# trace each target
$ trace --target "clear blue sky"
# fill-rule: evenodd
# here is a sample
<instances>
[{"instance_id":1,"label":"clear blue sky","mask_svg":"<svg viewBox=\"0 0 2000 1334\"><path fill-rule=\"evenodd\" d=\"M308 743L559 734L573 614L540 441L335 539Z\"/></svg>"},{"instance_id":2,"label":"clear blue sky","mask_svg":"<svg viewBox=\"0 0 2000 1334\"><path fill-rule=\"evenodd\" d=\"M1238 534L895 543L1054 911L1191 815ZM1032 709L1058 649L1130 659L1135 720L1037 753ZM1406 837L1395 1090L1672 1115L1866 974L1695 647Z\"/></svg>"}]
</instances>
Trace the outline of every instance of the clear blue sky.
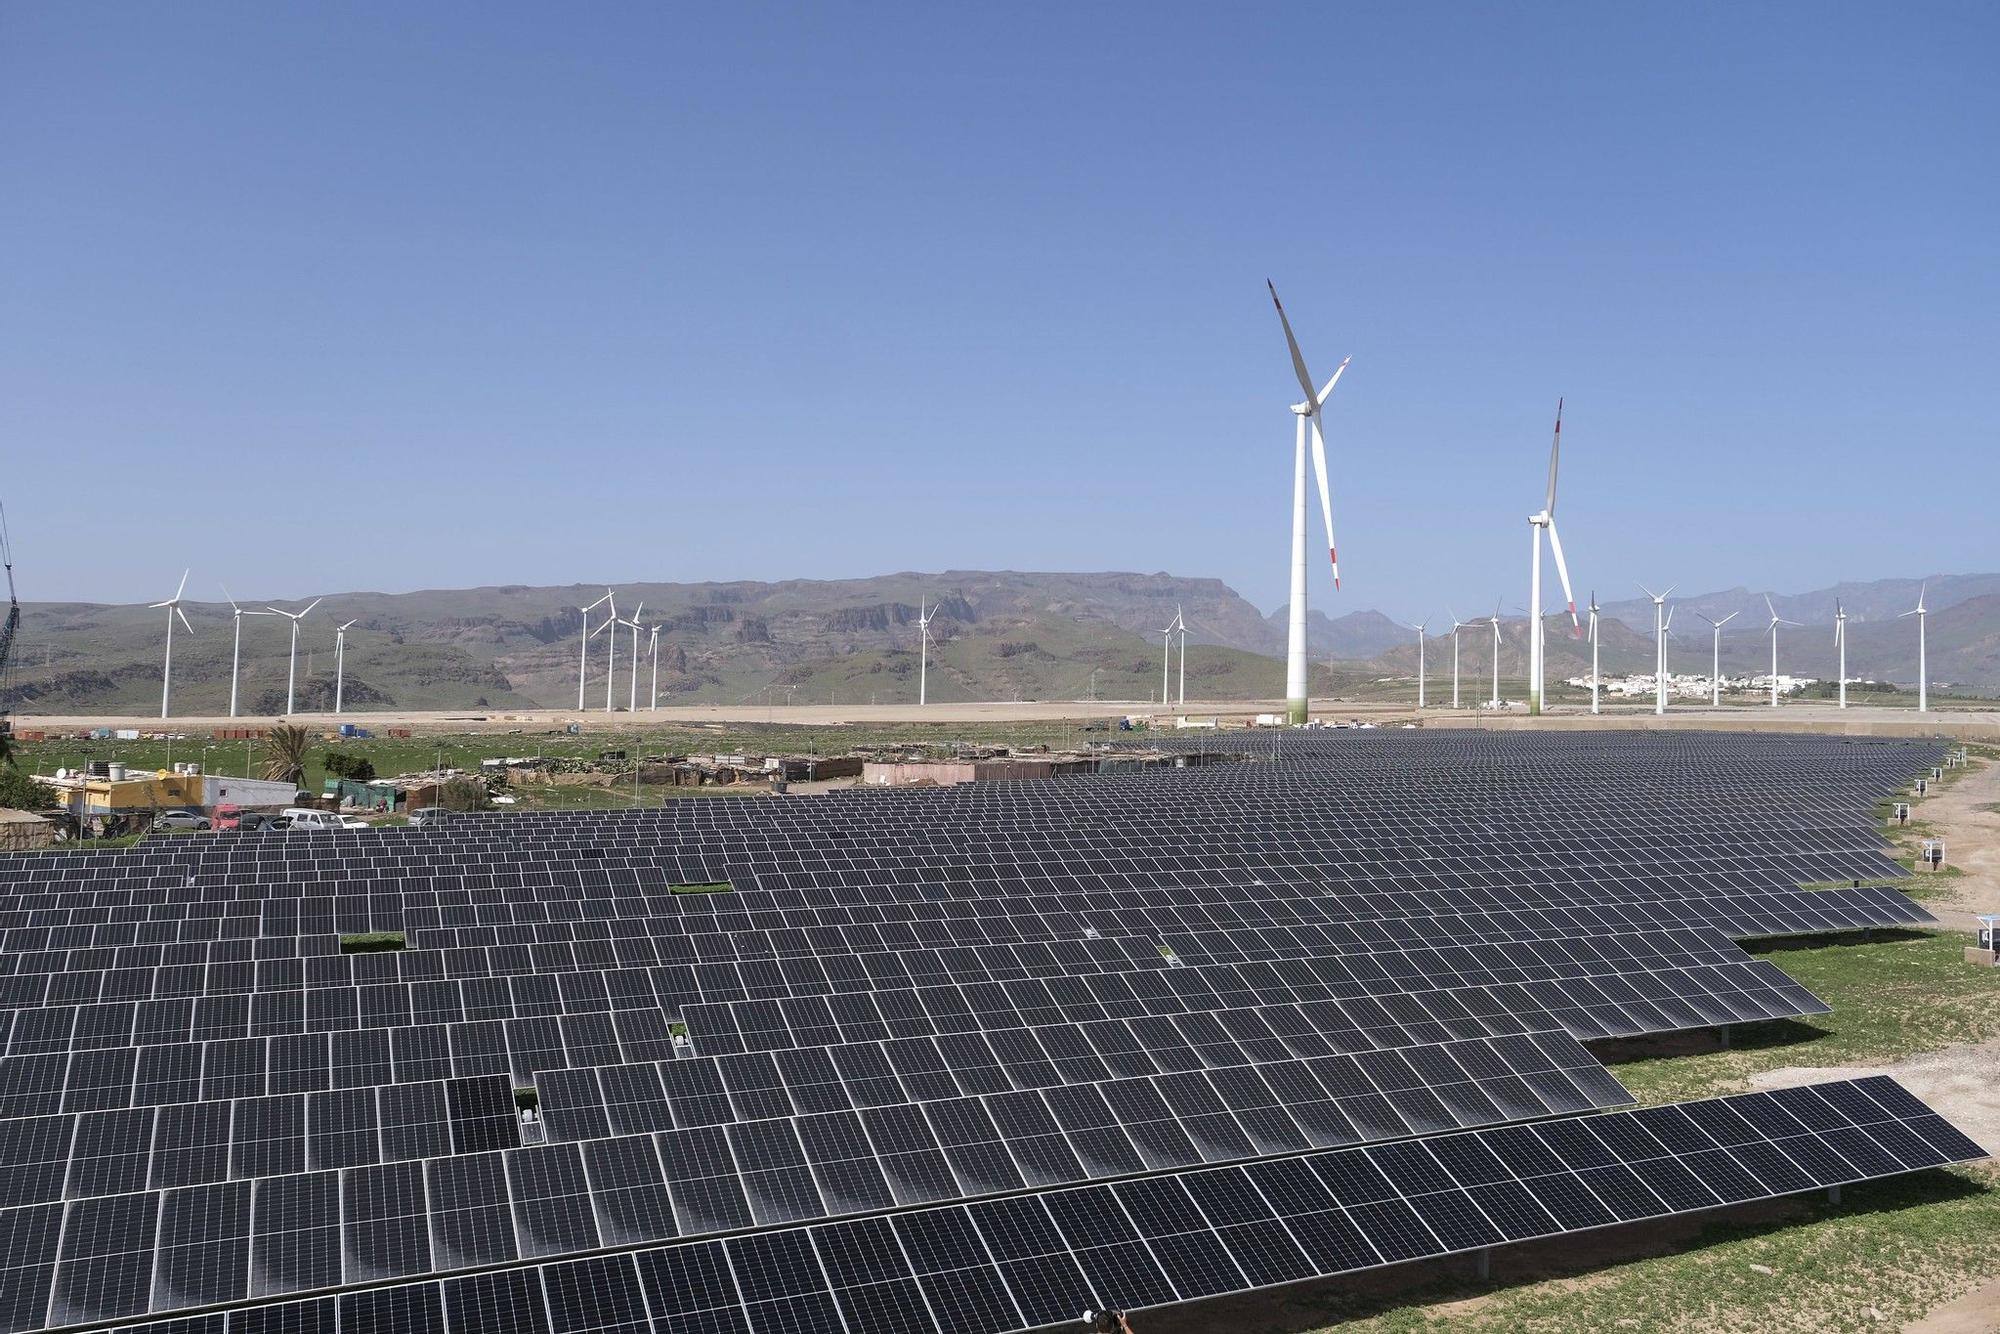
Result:
<instances>
[{"instance_id":1,"label":"clear blue sky","mask_svg":"<svg viewBox=\"0 0 2000 1334\"><path fill-rule=\"evenodd\" d=\"M863 575L909 568L1133 569L1220 576L1268 610L1285 597L1293 381L1263 280L1276 279L1318 375L1353 355L1331 416L1345 589L1336 599L1316 563L1315 606L1412 614L1526 595L1526 515L1538 505L1553 401L1569 396L1563 533L1579 582L1624 597L1635 581L1805 589L1843 579L1994 568L2000 408L2000 6L1952 5L985 6L26 4L0 6L0 484L28 597L163 598L187 563L204 598L223 574L244 597L492 583Z\"/></svg>"}]
</instances>

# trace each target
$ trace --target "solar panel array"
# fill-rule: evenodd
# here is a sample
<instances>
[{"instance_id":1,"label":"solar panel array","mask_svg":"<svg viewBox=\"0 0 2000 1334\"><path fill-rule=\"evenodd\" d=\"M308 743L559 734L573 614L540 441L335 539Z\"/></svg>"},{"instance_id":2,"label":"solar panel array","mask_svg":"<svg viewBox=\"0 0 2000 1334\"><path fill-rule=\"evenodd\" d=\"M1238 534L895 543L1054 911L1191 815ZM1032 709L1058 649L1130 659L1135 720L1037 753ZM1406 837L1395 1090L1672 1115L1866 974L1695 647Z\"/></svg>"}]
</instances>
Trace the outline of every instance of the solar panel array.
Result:
<instances>
[{"instance_id":1,"label":"solar panel array","mask_svg":"<svg viewBox=\"0 0 2000 1334\"><path fill-rule=\"evenodd\" d=\"M1256 737L1233 763L952 789L673 804L662 810L468 817L439 829L208 836L102 854L22 855L0 868L0 1331L57 1329L171 1315L175 1331L461 1328L508 1330L1008 1330L1072 1319L1084 1306L1146 1306L1963 1161L1981 1151L1886 1079L1642 1111L1580 1041L1813 1013L1825 1005L1738 940L1932 921L1884 881L1898 875L1872 818L1879 797L1935 761L1934 745L1814 738L1418 733ZM407 949L343 955L342 934L403 931ZM537 1123L514 1116L516 1088L539 1095Z\"/></svg>"}]
</instances>

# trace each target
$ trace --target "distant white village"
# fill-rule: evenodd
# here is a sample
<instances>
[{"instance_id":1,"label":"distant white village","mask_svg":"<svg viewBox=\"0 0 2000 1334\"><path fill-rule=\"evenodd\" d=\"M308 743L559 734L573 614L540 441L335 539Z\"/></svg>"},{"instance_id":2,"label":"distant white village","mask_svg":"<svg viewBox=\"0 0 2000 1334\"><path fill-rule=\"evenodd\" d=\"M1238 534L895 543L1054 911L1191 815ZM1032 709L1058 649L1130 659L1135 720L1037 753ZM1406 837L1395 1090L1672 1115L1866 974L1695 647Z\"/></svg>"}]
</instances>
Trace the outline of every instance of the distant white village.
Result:
<instances>
[{"instance_id":1,"label":"distant white village","mask_svg":"<svg viewBox=\"0 0 2000 1334\"><path fill-rule=\"evenodd\" d=\"M1601 683L1601 689L1606 695L1630 697L1653 697L1657 682L1653 674L1634 674L1621 677L1605 677ZM1714 680L1706 675L1668 673L1667 690L1672 697L1710 698L1714 689ZM1769 694L1773 677L1766 675L1722 677L1720 683L1722 691L1753 691ZM1778 693L1784 695L1796 693L1817 684L1817 679L1779 674L1776 678ZM1568 685L1587 690L1591 684L1588 674L1567 678Z\"/></svg>"}]
</instances>

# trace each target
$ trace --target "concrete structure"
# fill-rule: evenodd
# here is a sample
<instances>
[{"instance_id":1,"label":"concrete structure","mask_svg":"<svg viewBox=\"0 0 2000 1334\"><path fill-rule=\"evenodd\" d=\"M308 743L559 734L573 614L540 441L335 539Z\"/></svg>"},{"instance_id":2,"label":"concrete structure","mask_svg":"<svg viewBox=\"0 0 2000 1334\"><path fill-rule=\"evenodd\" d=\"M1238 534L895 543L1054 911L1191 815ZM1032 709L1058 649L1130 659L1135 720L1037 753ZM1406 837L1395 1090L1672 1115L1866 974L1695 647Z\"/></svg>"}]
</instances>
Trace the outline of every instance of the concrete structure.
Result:
<instances>
[{"instance_id":1,"label":"concrete structure","mask_svg":"<svg viewBox=\"0 0 2000 1334\"><path fill-rule=\"evenodd\" d=\"M56 827L54 823L30 812L4 808L0 808L0 851L13 852L33 850L52 846L56 840Z\"/></svg>"}]
</instances>

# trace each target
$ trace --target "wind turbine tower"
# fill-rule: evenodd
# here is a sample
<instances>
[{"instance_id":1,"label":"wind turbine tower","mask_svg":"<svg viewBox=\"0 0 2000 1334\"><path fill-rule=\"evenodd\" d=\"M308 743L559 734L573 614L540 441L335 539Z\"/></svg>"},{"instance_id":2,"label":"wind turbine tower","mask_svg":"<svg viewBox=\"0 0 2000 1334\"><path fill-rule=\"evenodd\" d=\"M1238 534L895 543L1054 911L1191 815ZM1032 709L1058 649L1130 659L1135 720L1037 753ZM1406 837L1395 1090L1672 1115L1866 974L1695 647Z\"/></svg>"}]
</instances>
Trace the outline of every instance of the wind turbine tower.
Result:
<instances>
[{"instance_id":1,"label":"wind turbine tower","mask_svg":"<svg viewBox=\"0 0 2000 1334\"><path fill-rule=\"evenodd\" d=\"M1770 707L1775 708L1779 706L1780 698L1778 675L1778 628L1781 624L1797 626L1799 622L1787 620L1778 616L1768 594L1766 595L1767 609L1770 613L1769 630L1771 641L1770 695Z\"/></svg>"},{"instance_id":2,"label":"wind turbine tower","mask_svg":"<svg viewBox=\"0 0 2000 1334\"><path fill-rule=\"evenodd\" d=\"M263 615L274 614L268 611L252 610L247 612L235 602L224 585L222 591L232 607L234 626L234 646L232 656L232 666L229 717L238 717L238 684L240 664L241 620L244 615Z\"/></svg>"},{"instance_id":3,"label":"wind turbine tower","mask_svg":"<svg viewBox=\"0 0 2000 1334\"><path fill-rule=\"evenodd\" d=\"M1491 707L1496 710L1500 707L1499 682L1499 651L1502 640L1498 604L1489 620L1492 632L1492 692Z\"/></svg>"},{"instance_id":4,"label":"wind turbine tower","mask_svg":"<svg viewBox=\"0 0 2000 1334\"><path fill-rule=\"evenodd\" d=\"M1919 713L1928 712L1927 677L1926 608L1924 599L1927 591L1927 581L1920 586L1920 593L1916 607L1899 615L1899 619L1914 615L1917 619L1919 638Z\"/></svg>"},{"instance_id":5,"label":"wind turbine tower","mask_svg":"<svg viewBox=\"0 0 2000 1334\"><path fill-rule=\"evenodd\" d=\"M1288 343L1293 369L1306 398L1291 407L1296 419L1292 528L1292 557L1287 664L1287 718L1294 726L1308 721L1309 699L1307 642L1306 471L1308 432L1311 437L1311 455L1324 516L1335 591L1339 590L1339 575L1325 453L1322 409L1348 364L1344 359L1323 388L1316 390L1274 285L1267 282Z\"/></svg>"},{"instance_id":6,"label":"wind turbine tower","mask_svg":"<svg viewBox=\"0 0 2000 1334\"><path fill-rule=\"evenodd\" d=\"M1448 609L1447 613L1452 623L1451 637L1452 641L1452 709L1460 709L1460 631L1473 623L1462 622Z\"/></svg>"},{"instance_id":7,"label":"wind turbine tower","mask_svg":"<svg viewBox=\"0 0 2000 1334\"><path fill-rule=\"evenodd\" d=\"M1846 649L1844 632L1845 622L1847 618L1843 605L1837 600L1834 638L1838 656L1838 707L1844 710L1847 706L1847 688L1848 680L1845 662Z\"/></svg>"},{"instance_id":8,"label":"wind turbine tower","mask_svg":"<svg viewBox=\"0 0 2000 1334\"><path fill-rule=\"evenodd\" d=\"M1425 651L1426 623L1417 623L1412 628L1416 630L1419 653L1418 672L1418 693L1417 708L1421 711L1425 706Z\"/></svg>"},{"instance_id":9,"label":"wind turbine tower","mask_svg":"<svg viewBox=\"0 0 2000 1334\"><path fill-rule=\"evenodd\" d=\"M344 647L345 633L358 619L336 626L336 686L335 715L343 712L344 685Z\"/></svg>"},{"instance_id":10,"label":"wind turbine tower","mask_svg":"<svg viewBox=\"0 0 2000 1334\"><path fill-rule=\"evenodd\" d=\"M1590 712L1594 715L1600 714L1600 672L1599 665L1600 609L1593 590L1590 596L1589 613L1589 635L1591 651L1591 699Z\"/></svg>"},{"instance_id":11,"label":"wind turbine tower","mask_svg":"<svg viewBox=\"0 0 2000 1334\"><path fill-rule=\"evenodd\" d=\"M931 640L929 626L936 617L936 609L928 608L926 598L920 594L920 614L917 624L920 631L920 706L927 704L927 669L928 647Z\"/></svg>"},{"instance_id":12,"label":"wind turbine tower","mask_svg":"<svg viewBox=\"0 0 2000 1334\"><path fill-rule=\"evenodd\" d=\"M622 622L632 629L632 649L631 676L629 692L628 712L636 713L636 696L640 657L640 634L643 628L638 619L643 611L643 600L635 609L630 619Z\"/></svg>"},{"instance_id":13,"label":"wind turbine tower","mask_svg":"<svg viewBox=\"0 0 2000 1334\"><path fill-rule=\"evenodd\" d=\"M1532 550L1529 619L1530 623L1529 708L1531 714L1539 715L1544 709L1544 650L1545 630L1542 613L1541 536L1546 528L1575 634L1581 632L1563 553L1553 515L1555 505L1559 459L1562 402L1559 398L1550 458L1544 508L1530 517Z\"/></svg>"},{"instance_id":14,"label":"wind turbine tower","mask_svg":"<svg viewBox=\"0 0 2000 1334\"><path fill-rule=\"evenodd\" d=\"M271 607L271 613L287 617L291 622L291 636L288 663L288 680L285 716L291 716L294 712L296 673L296 658L300 629L300 622L323 598L316 598L301 611L294 613Z\"/></svg>"},{"instance_id":15,"label":"wind turbine tower","mask_svg":"<svg viewBox=\"0 0 2000 1334\"><path fill-rule=\"evenodd\" d=\"M1697 612L1698 616L1712 626L1712 662L1711 671L1712 707L1719 708L1720 702L1719 652L1719 640L1722 626L1741 613L1733 612L1717 621L1705 614Z\"/></svg>"},{"instance_id":16,"label":"wind turbine tower","mask_svg":"<svg viewBox=\"0 0 2000 1334\"><path fill-rule=\"evenodd\" d=\"M169 612L165 622L167 630L163 668L162 706L161 715L163 720L169 716L171 673L171 654L176 617L191 635L192 628L181 608L181 600L190 571L184 569L183 577L174 596L160 603L149 604L149 609L165 609Z\"/></svg>"},{"instance_id":17,"label":"wind turbine tower","mask_svg":"<svg viewBox=\"0 0 2000 1334\"><path fill-rule=\"evenodd\" d=\"M1666 679L1666 623L1665 600L1673 590L1673 586L1657 594L1641 585L1642 590L1652 599L1655 607L1656 635L1656 663L1655 668L1656 690L1656 715L1663 715L1666 711L1667 690Z\"/></svg>"},{"instance_id":18,"label":"wind turbine tower","mask_svg":"<svg viewBox=\"0 0 2000 1334\"><path fill-rule=\"evenodd\" d=\"M585 687L587 672L588 641L592 634L589 623L589 615L596 608L612 598L611 592L608 588L606 593L592 603L580 608L583 618L580 641L578 702L577 708L580 713L585 710Z\"/></svg>"},{"instance_id":19,"label":"wind turbine tower","mask_svg":"<svg viewBox=\"0 0 2000 1334\"><path fill-rule=\"evenodd\" d=\"M651 686L649 711L657 711L658 675L658 647L661 624L655 624L650 629L649 636L651 663Z\"/></svg>"}]
</instances>

